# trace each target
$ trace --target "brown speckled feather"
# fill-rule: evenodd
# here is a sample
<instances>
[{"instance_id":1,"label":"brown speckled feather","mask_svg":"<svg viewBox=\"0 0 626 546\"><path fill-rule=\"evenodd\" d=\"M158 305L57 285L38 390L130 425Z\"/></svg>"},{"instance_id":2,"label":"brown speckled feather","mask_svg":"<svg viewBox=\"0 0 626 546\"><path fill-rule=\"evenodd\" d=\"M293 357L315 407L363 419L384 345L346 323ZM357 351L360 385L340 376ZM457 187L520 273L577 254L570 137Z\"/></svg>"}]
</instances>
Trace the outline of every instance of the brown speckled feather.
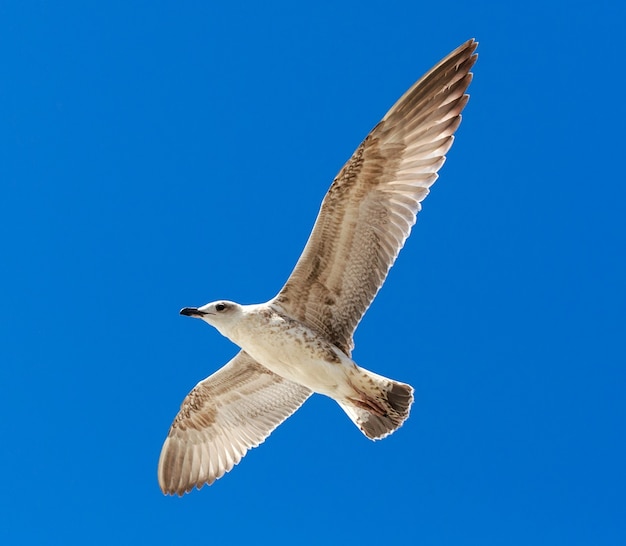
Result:
<instances>
[{"instance_id":1,"label":"brown speckled feather","mask_svg":"<svg viewBox=\"0 0 626 546\"><path fill-rule=\"evenodd\" d=\"M455 50L429 71L406 92L365 139L334 180L323 202L313 230L301 257L287 282L274 301L288 314L313 328L349 355L353 347L352 337L358 323L380 288L411 230L424 198L435 181L461 120L461 113L469 98L464 93L471 81L470 69L476 60L477 41L470 40Z\"/></svg>"},{"instance_id":2,"label":"brown speckled feather","mask_svg":"<svg viewBox=\"0 0 626 546\"><path fill-rule=\"evenodd\" d=\"M161 452L158 468L159 485L164 493L181 495L196 486L200 488L205 483L210 484L232 469L250 449L262 443L276 427L297 410L312 393L307 388L282 378L259 364L246 353L242 351L225 366L196 386L183 401L181 408L172 425Z\"/></svg>"}]
</instances>

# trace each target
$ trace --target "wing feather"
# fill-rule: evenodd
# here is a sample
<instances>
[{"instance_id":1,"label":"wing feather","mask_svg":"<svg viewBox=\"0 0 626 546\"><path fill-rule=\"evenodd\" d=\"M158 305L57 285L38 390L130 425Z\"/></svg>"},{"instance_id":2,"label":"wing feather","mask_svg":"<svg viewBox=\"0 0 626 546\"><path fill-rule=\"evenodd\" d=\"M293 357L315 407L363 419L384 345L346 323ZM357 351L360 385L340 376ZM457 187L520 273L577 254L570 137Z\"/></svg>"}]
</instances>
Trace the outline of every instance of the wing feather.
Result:
<instances>
[{"instance_id":1,"label":"wing feather","mask_svg":"<svg viewBox=\"0 0 626 546\"><path fill-rule=\"evenodd\" d=\"M296 411L311 394L310 390L276 375L259 364L246 353L242 351L225 366L196 386L185 399L171 427L162 449L158 467L159 484L164 493L181 495L195 487L201 488L205 483L211 484L239 463L248 450L261 444L277 426Z\"/></svg>"},{"instance_id":2,"label":"wing feather","mask_svg":"<svg viewBox=\"0 0 626 546\"><path fill-rule=\"evenodd\" d=\"M461 112L469 100L465 92L471 81L470 70L476 60L477 41L469 40L450 54L428 72L403 95L370 133L337 175L324 199L313 230L303 252L287 282L273 301L287 313L314 328L349 355L353 347L354 330L381 286L411 230L421 206L420 202L428 195L430 186L435 182L461 120Z\"/></svg>"}]
</instances>

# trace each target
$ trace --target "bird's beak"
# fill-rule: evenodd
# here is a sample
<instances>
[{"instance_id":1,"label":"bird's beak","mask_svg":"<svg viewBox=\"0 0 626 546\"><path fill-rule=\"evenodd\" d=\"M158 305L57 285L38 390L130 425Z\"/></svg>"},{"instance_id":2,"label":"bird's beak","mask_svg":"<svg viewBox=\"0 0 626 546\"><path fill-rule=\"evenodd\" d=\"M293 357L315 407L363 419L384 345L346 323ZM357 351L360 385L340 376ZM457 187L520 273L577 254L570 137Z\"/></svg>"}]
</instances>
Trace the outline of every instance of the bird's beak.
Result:
<instances>
[{"instance_id":1,"label":"bird's beak","mask_svg":"<svg viewBox=\"0 0 626 546\"><path fill-rule=\"evenodd\" d=\"M205 311L201 311L200 309L191 307L185 307L187 308L183 308L180 312L181 315L188 316L196 318L200 318L207 314Z\"/></svg>"}]
</instances>

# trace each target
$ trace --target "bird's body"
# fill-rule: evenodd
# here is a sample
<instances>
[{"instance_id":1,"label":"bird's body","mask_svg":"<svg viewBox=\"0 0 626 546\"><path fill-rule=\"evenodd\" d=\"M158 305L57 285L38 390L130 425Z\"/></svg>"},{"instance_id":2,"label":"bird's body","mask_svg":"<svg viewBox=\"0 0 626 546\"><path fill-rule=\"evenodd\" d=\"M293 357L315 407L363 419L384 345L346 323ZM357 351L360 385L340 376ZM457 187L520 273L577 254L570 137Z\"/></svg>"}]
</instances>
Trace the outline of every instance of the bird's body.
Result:
<instances>
[{"instance_id":1,"label":"bird's body","mask_svg":"<svg viewBox=\"0 0 626 546\"><path fill-rule=\"evenodd\" d=\"M354 365L351 359L331 343L305 325L280 311L271 303L240 306L240 317L236 324L219 332L235 343L261 364L276 374L307 387L312 391L332 397L343 397L350 394L350 390L347 386L347 378Z\"/></svg>"},{"instance_id":2,"label":"bird's body","mask_svg":"<svg viewBox=\"0 0 626 546\"><path fill-rule=\"evenodd\" d=\"M472 78L470 70L476 60L477 41L470 40L445 57L410 88L372 130L338 174L325 197L310 238L287 283L273 299L264 304L242 305L224 300L181 310L181 314L203 319L242 349L229 363L201 382L189 393L171 427L161 453L158 471L159 482L163 492L182 494L219 478L236 465L251 447L256 447L282 422L295 412L314 391L333 398L368 438L380 439L395 431L407 419L413 399L413 387L376 374L358 366L351 358L354 331L385 279L414 224L422 203L444 162L468 99L465 92Z\"/></svg>"},{"instance_id":3,"label":"bird's body","mask_svg":"<svg viewBox=\"0 0 626 546\"><path fill-rule=\"evenodd\" d=\"M369 438L378 439L393 431L408 415L413 396L413 389L408 385L390 380L361 368L339 348L304 323L290 316L272 301L263 304L241 305L228 301L221 301L190 311L186 314L204 313L199 316L217 328L220 333L235 343L252 358L276 375L307 388L313 392L331 397L346 409L353 406L355 411L361 409L376 413L378 420L388 421L386 430L374 432L367 427L357 423ZM387 392L396 392L391 404L388 399ZM399 401L398 394L403 391L403 401ZM222 311L207 311L222 306Z\"/></svg>"}]
</instances>

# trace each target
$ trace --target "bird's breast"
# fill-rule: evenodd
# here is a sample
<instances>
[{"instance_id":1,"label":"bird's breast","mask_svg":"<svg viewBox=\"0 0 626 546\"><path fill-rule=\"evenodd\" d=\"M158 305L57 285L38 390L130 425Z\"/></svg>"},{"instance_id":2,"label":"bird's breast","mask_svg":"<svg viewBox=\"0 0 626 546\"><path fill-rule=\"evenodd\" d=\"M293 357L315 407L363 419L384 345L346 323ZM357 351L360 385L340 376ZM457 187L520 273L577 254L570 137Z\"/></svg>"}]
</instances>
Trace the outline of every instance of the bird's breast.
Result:
<instances>
[{"instance_id":1,"label":"bird's breast","mask_svg":"<svg viewBox=\"0 0 626 546\"><path fill-rule=\"evenodd\" d=\"M260 363L275 373L290 380L306 386L316 392L332 395L341 384L346 382L346 372L355 365L344 353L327 340L300 322L273 312L255 313L242 320L237 329L233 341Z\"/></svg>"}]
</instances>

